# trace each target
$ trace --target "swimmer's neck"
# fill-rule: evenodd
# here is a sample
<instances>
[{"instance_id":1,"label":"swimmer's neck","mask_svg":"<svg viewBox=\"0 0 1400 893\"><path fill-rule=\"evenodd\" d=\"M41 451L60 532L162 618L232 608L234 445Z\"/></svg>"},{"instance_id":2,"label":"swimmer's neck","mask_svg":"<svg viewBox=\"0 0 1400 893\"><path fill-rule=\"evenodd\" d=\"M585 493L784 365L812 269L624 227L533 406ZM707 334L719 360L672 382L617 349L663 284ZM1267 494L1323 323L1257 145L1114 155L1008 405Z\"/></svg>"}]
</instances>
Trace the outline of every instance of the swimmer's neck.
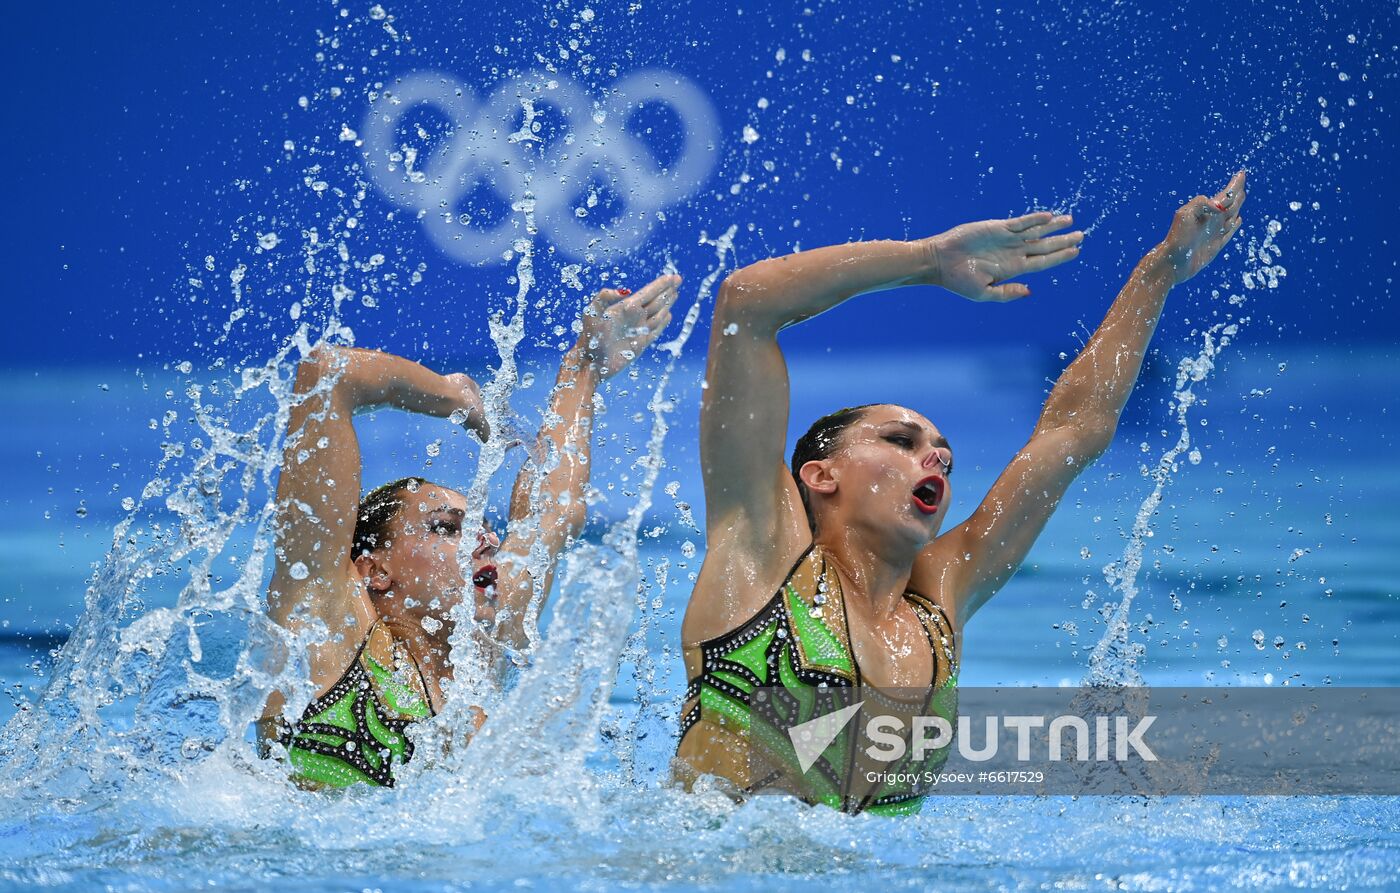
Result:
<instances>
[{"instance_id":1,"label":"swimmer's neck","mask_svg":"<svg viewBox=\"0 0 1400 893\"><path fill-rule=\"evenodd\" d=\"M902 607L915 562L923 546L911 543L893 542L887 532L870 530L858 525L834 524L815 535L814 540L840 572L844 598L849 602L856 601L866 608L861 612L879 619L893 617Z\"/></svg>"},{"instance_id":2,"label":"swimmer's neck","mask_svg":"<svg viewBox=\"0 0 1400 893\"><path fill-rule=\"evenodd\" d=\"M429 634L420 623L407 618L386 614L381 617L393 634L408 650L423 676L436 709L440 710L444 700L441 683L453 679L453 667L450 658L451 649L449 641L454 626L450 621L444 622L434 634Z\"/></svg>"}]
</instances>

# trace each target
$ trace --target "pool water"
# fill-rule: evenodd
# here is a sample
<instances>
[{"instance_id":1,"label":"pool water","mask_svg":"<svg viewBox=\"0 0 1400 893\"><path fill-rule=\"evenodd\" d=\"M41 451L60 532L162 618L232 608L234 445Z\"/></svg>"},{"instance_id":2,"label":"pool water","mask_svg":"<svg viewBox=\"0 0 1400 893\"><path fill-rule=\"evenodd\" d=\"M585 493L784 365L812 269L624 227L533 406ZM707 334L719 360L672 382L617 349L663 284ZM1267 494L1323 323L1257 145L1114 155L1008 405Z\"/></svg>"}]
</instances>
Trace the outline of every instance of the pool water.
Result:
<instances>
[{"instance_id":1,"label":"pool water","mask_svg":"<svg viewBox=\"0 0 1400 893\"><path fill-rule=\"evenodd\" d=\"M599 589L564 590L547 633L565 657L578 647L610 647L617 680L592 680L567 690L607 700L585 720L512 716L558 691L561 680L522 675L520 705L503 704L499 739L474 743L450 765L412 775L398 789L323 796L295 791L242 740L171 752L149 767L119 739L105 739L122 758L99 769L92 754L56 755L35 788L23 776L7 778L0 867L8 884L84 890L100 884L141 887L487 889L527 886L768 889L869 881L895 888L1118 888L1131 889L1387 888L1400 868L1400 801L1392 797L1037 798L937 797L912 821L852 818L770 797L735 806L719 793L683 795L666 784L682 684L676 646L688 580L703 556L703 537L687 527L675 502L702 503L694 467L693 410L700 370L692 361L673 374L681 397L667 449L655 511L643 524L638 558L646 610L627 604L620 617L587 607ZM1208 386L1212 427L1196 437L1203 461L1178 467L1156 518L1132 618L1144 682L1160 685L1397 685L1395 564L1400 476L1386 466L1391 436L1355 383L1398 359L1393 354L1271 351L1223 360ZM1151 488L1138 466L1174 437L1146 418L1132 417L1108 455L1082 478L1019 575L967 627L963 684L1058 685L1084 679L1089 651L1102 634L1103 566L1121 555L1137 505ZM94 499L79 521L66 494L48 493L49 482L136 452L145 432L103 441L100 456L58 432L69 414L145 417L150 393L114 371L7 382L18 416L42 425L44 407L57 407L44 457L10 455L7 566L22 568L5 606L4 684L33 702L51 665L43 650L57 644L80 609L73 601L115 520L112 498ZM938 371L945 390L932 414L959 450L952 518L963 518L1033 422L1045 358L1005 351L943 356ZM876 395L920 407L920 394L896 373L905 358L870 355L856 380L821 362L794 360L794 418L815 416L840 386L848 404ZM362 423L370 466L435 435L428 422L387 414ZM603 486L632 461L628 445L604 439L597 458ZM207 736L208 717L174 710L161 719L176 736ZM594 520L589 539L597 541L628 501L614 495ZM557 749L510 743L511 734L570 739ZM1150 369L1138 398L1150 404L1156 382ZM1286 399L1250 397L1266 381ZM217 653L217 634L206 634L205 654ZM627 413L625 395L608 412Z\"/></svg>"}]
</instances>

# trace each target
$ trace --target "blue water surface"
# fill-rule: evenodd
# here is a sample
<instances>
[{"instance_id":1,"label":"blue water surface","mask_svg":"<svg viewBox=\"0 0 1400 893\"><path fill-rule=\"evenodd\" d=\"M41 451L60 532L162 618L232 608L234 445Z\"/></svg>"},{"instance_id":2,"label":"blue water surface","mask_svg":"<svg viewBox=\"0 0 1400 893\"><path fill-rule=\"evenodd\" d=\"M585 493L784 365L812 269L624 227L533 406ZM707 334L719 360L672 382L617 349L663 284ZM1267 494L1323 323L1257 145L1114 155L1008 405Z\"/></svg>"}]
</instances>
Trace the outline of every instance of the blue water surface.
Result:
<instances>
[{"instance_id":1,"label":"blue water surface","mask_svg":"<svg viewBox=\"0 0 1400 893\"><path fill-rule=\"evenodd\" d=\"M665 530L642 540L642 564L670 561L671 577L644 641L656 675L639 686L635 659L623 659L604 728L625 728L644 689L657 718L631 754L630 781L620 780L615 744L600 738L587 764L611 785L601 812L518 802L478 804L492 815L486 828L463 826L458 843L427 836L398 816L406 791L379 806L369 791L352 801L406 823L402 833L362 842L307 818L293 802L248 802L251 779L230 768L183 771L151 797L147 814L60 799L44 812L9 813L0 862L9 884L74 889L113 883L145 889L183 889L189 886L434 889L488 889L556 883L677 889L766 888L874 881L896 888L1116 887L1130 889L1388 888L1400 862L1395 798L940 798L909 823L847 818L768 797L739 808L680 801L664 782L682 681L676 647L688 580L703 556L703 537L677 523L673 506L655 512ZM1359 381L1396 361L1383 352L1240 351L1208 383L1199 464L1182 463L1154 522L1142 593L1131 614L1147 653L1139 669L1148 685L1396 685L1398 604L1393 579L1400 477L1386 467L1392 432L1361 408ZM29 401L33 426L50 407L51 447L41 457L8 454L6 566L19 568L5 606L4 681L13 698L32 698L42 685L46 656L75 616L89 563L102 555L126 475L112 465L150 435L127 421L94 452L60 432L71 417L141 418L154 398L129 374L113 371L14 381L6 392ZM1142 416L1126 422L1113 449L1081 479L1018 576L967 626L963 684L1053 685L1079 682L1102 627L1095 610L1107 592L1100 568L1119 554L1138 503L1150 488L1138 466L1166 441L1158 424ZM939 399L927 404L919 380L899 373L910 357L865 356L859 367L795 361L795 417L815 415L838 389L847 403L884 398L926 407L959 450L953 520L963 517L1032 424L1047 361L1030 353L952 354L933 363ZM369 468L421 463L432 423L384 414L362 423ZM662 482L677 481L677 499L702 500L693 464L693 421L679 414ZM597 467L621 466L627 447L603 440ZM49 481L102 480L70 498ZM692 363L676 377L693 396L700 372ZM1151 373L1137 399L1151 403ZM82 498L90 508L80 521L73 512Z\"/></svg>"}]
</instances>

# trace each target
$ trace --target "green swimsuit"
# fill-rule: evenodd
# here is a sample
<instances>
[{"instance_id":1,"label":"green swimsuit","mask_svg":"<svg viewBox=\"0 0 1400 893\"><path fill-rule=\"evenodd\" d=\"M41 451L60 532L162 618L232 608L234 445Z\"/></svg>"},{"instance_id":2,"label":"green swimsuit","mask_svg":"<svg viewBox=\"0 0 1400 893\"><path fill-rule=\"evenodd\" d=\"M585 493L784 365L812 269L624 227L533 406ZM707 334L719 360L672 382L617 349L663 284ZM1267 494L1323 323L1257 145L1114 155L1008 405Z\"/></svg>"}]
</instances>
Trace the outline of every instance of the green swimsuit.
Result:
<instances>
[{"instance_id":1,"label":"green swimsuit","mask_svg":"<svg viewBox=\"0 0 1400 893\"><path fill-rule=\"evenodd\" d=\"M955 724L957 665L953 629L941 607L915 592L904 594L923 626L932 651L934 671L928 694L915 702L894 699L863 682L851 648L839 578L820 548L813 546L799 559L783 585L755 616L729 633L684 650L690 684L686 694L678 756L683 766L698 774L713 774L729 779L745 792L774 788L848 812L905 814L919 811L926 786L913 791L907 783L855 785L850 780L865 774L866 764L849 737L840 734L805 773L797 763L787 729L861 699L872 709L904 716L937 715ZM877 767L893 775L936 772L947 759L949 748L944 745L915 762L911 753L899 762ZM752 697L762 687L771 702L762 711L753 708ZM854 698L851 687L862 689Z\"/></svg>"},{"instance_id":2,"label":"green swimsuit","mask_svg":"<svg viewBox=\"0 0 1400 893\"><path fill-rule=\"evenodd\" d=\"M376 623L340 680L331 689L310 703L294 729L283 725L276 737L287 747L288 759L295 771L293 780L307 788L344 787L360 782L387 787L394 786L393 766L410 760L414 748L404 731L411 722L431 716L426 684L417 665L381 622Z\"/></svg>"}]
</instances>

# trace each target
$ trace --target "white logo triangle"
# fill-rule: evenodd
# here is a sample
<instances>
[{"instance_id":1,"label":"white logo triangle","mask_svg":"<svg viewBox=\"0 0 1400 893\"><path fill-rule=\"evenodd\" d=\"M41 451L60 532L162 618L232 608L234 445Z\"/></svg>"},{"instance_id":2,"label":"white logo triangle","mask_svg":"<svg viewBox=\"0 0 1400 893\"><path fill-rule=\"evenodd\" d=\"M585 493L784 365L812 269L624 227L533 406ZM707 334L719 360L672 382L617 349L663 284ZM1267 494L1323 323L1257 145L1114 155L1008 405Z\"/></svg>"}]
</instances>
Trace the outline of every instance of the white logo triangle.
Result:
<instances>
[{"instance_id":1,"label":"white logo triangle","mask_svg":"<svg viewBox=\"0 0 1400 893\"><path fill-rule=\"evenodd\" d=\"M806 773L826 749L842 731L863 705L862 701L793 726L788 731L802 771Z\"/></svg>"}]
</instances>

